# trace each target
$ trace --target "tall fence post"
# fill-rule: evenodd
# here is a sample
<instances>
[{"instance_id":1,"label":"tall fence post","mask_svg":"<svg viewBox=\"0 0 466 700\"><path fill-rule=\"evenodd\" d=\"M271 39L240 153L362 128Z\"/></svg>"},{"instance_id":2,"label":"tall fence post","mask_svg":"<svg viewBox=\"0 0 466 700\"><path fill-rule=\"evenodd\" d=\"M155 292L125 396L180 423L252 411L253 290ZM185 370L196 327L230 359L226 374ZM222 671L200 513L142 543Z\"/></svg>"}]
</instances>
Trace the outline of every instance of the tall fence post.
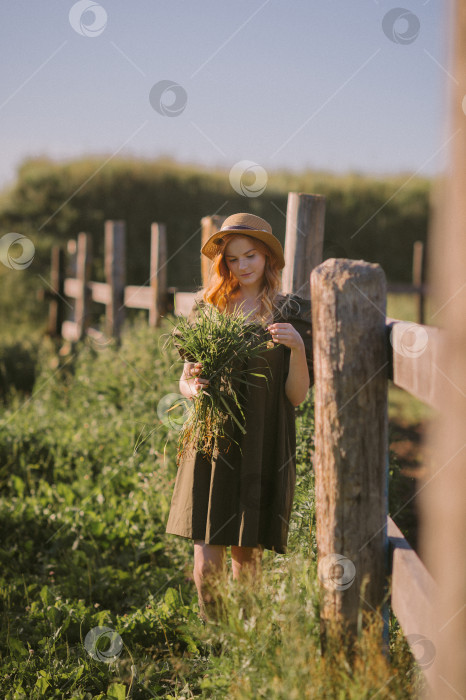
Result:
<instances>
[{"instance_id":1,"label":"tall fence post","mask_svg":"<svg viewBox=\"0 0 466 700\"><path fill-rule=\"evenodd\" d=\"M161 318L166 312L167 306L167 250L166 229L165 224L159 223L152 223L151 228L151 249L150 272L150 280L152 292L152 304L149 310L149 326L154 327L159 327Z\"/></svg>"},{"instance_id":2,"label":"tall fence post","mask_svg":"<svg viewBox=\"0 0 466 700\"><path fill-rule=\"evenodd\" d=\"M62 324L65 316L64 301L65 258L64 250L59 246L53 245L51 253L51 290L47 293L43 292L41 296L43 300L47 298L50 299L48 320L46 333L52 337L60 337Z\"/></svg>"},{"instance_id":3,"label":"tall fence post","mask_svg":"<svg viewBox=\"0 0 466 700\"><path fill-rule=\"evenodd\" d=\"M77 239L69 239L67 242L67 249L66 278L76 279L77 275ZM75 298L69 297L68 302L67 320L74 323L76 316L76 302Z\"/></svg>"},{"instance_id":4,"label":"tall fence post","mask_svg":"<svg viewBox=\"0 0 466 700\"><path fill-rule=\"evenodd\" d=\"M118 345L121 341L121 331L125 315L124 300L124 295L126 272L125 266L126 260L125 239L126 227L124 221L117 221L107 220L105 223L105 271L106 281L110 288L110 294L108 302L106 306L106 332L107 336L115 338Z\"/></svg>"},{"instance_id":5,"label":"tall fence post","mask_svg":"<svg viewBox=\"0 0 466 700\"><path fill-rule=\"evenodd\" d=\"M311 296L313 331L315 380L315 428L316 526L319 577L323 585L321 609L321 641L324 649L329 621L342 622L352 638L360 631L359 610L371 610L386 607L384 602L388 563L387 517L388 511L388 436L387 395L388 361L385 335L386 283L384 272L379 265L358 261L331 258L320 264L311 274ZM382 648L386 653L387 625L385 620Z\"/></svg>"},{"instance_id":6,"label":"tall fence post","mask_svg":"<svg viewBox=\"0 0 466 700\"><path fill-rule=\"evenodd\" d=\"M447 175L440 180L440 198L429 246L431 266L430 280L436 312L432 316L442 329L444 341L436 361L438 371L444 380L439 398L439 412L429 426L428 443L432 457L429 461L426 481L419 493L420 513L420 553L437 585L437 592L432 604L434 636L429 640L433 647L433 697L437 700L455 700L466 697L466 568L465 545L466 517L466 280L466 174L465 167L466 157L465 102L466 86L466 3L462 0L450 4L448 28L448 35L453 47L448 75L454 76L455 83L452 87L448 112L449 156Z\"/></svg>"},{"instance_id":7,"label":"tall fence post","mask_svg":"<svg viewBox=\"0 0 466 700\"><path fill-rule=\"evenodd\" d=\"M227 217L218 215L213 215L211 216L206 216L201 219L201 247L202 247L210 235L219 230ZM201 273L202 285L205 286L209 275L209 271L212 264L212 261L205 256L201 254Z\"/></svg>"},{"instance_id":8,"label":"tall fence post","mask_svg":"<svg viewBox=\"0 0 466 700\"><path fill-rule=\"evenodd\" d=\"M282 273L282 292L287 293L294 293L306 299L310 299L310 290L309 281L311 271L322 262L326 200L323 195L289 192L288 196L284 253L286 264Z\"/></svg>"},{"instance_id":9,"label":"tall fence post","mask_svg":"<svg viewBox=\"0 0 466 700\"><path fill-rule=\"evenodd\" d=\"M92 261L92 239L89 233L82 232L77 235L76 277L78 281L78 293L76 299L75 308L76 334L75 339L80 340L84 339L90 324L90 315L91 295L90 284Z\"/></svg>"},{"instance_id":10,"label":"tall fence post","mask_svg":"<svg viewBox=\"0 0 466 700\"><path fill-rule=\"evenodd\" d=\"M413 269L412 271L413 285L419 289L417 296L416 294L417 304L417 322L422 325L424 324L425 312L424 278L424 245L422 241L415 241L413 248Z\"/></svg>"}]
</instances>

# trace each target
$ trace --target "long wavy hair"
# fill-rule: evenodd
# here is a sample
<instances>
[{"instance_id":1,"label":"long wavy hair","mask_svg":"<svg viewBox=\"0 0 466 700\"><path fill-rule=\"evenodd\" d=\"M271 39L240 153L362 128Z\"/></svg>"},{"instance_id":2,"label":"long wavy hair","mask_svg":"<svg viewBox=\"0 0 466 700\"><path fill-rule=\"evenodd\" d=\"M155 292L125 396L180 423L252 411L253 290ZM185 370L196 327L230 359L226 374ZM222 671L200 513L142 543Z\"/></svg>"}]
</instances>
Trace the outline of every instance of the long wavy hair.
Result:
<instances>
[{"instance_id":1,"label":"long wavy hair","mask_svg":"<svg viewBox=\"0 0 466 700\"><path fill-rule=\"evenodd\" d=\"M233 295L240 287L239 281L233 276L226 263L224 255L228 242L234 238L245 237L253 241L255 248L264 255L266 259L263 276L263 285L258 297L260 304L259 310L250 316L248 320L255 320L263 324L273 322L273 312L276 307L275 302L281 286L280 272L277 261L270 248L259 239L243 234L232 233L223 235L223 242L219 246L217 255L214 257L206 286L199 291L204 301L214 305L223 313Z\"/></svg>"}]
</instances>

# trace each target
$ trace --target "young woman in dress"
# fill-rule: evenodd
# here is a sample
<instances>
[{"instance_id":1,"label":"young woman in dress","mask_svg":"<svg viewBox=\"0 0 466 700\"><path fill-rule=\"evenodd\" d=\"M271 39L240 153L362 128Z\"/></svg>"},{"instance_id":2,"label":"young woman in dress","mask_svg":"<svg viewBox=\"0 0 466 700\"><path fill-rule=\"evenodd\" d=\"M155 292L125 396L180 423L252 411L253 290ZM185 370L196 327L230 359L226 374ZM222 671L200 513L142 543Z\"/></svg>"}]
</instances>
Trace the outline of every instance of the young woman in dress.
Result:
<instances>
[{"instance_id":1,"label":"young woman in dress","mask_svg":"<svg viewBox=\"0 0 466 700\"><path fill-rule=\"evenodd\" d=\"M239 307L247 314L253 312L248 320L266 323L275 345L261 354L270 366L272 380L248 389L245 436L241 436L242 451L216 452L211 460L199 454L182 461L178 469L166 532L194 539L194 576L202 619L208 619L207 611L213 615L213 591L208 572L225 572L226 548L230 544L234 580L246 573L253 577L260 572L264 547L279 552L285 552L296 474L294 408L306 398L312 375L312 341L308 335L306 348L302 333L304 319L310 327L310 303L296 295L280 294L280 271L284 266L283 248L266 221L258 216L242 213L228 217L221 228L206 241L201 252L213 261L207 285L195 298L198 303L213 304L223 313L230 313ZM181 394L190 398L208 387L209 379L201 376L202 364L186 362L179 383ZM197 307L195 303L188 318L195 319Z\"/></svg>"}]
</instances>

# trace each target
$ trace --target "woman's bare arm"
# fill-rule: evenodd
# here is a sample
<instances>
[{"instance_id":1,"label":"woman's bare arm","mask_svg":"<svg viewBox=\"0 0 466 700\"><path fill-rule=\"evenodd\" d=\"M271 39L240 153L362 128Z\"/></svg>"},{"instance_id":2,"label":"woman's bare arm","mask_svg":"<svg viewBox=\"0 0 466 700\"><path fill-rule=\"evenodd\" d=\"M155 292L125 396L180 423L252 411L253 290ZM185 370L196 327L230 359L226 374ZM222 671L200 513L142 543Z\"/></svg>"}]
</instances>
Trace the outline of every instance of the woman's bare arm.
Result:
<instances>
[{"instance_id":1,"label":"woman's bare arm","mask_svg":"<svg viewBox=\"0 0 466 700\"><path fill-rule=\"evenodd\" d=\"M302 345L291 349L290 353L289 370L285 385L285 393L292 404L296 407L306 399L307 393L310 387L310 378L306 358L304 342L302 340Z\"/></svg>"},{"instance_id":2,"label":"woman's bare arm","mask_svg":"<svg viewBox=\"0 0 466 700\"><path fill-rule=\"evenodd\" d=\"M305 347L303 339L296 329L289 323L285 323L276 322L267 327L271 334L274 342L279 342L290 348L290 355L288 375L285 384L285 392L287 397L295 407L305 400L310 384L310 378L306 358Z\"/></svg>"}]
</instances>

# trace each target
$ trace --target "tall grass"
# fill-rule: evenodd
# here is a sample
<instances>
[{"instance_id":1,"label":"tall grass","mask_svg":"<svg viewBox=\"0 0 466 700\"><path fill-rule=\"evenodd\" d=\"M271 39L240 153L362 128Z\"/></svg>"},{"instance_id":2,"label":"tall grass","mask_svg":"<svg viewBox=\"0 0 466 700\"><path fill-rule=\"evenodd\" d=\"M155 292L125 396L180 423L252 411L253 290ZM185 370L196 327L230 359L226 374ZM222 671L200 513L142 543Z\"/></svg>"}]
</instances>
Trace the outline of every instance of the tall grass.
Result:
<instances>
[{"instance_id":1,"label":"tall grass","mask_svg":"<svg viewBox=\"0 0 466 700\"><path fill-rule=\"evenodd\" d=\"M166 394L177 391L181 365L175 353L161 353L161 335L170 329L165 321L159 330L149 329L143 314L124 334L122 346L97 349L88 341L80 343L72 355L56 357L53 344L45 340L38 347L37 377L30 393L13 388L0 415L0 520L3 536L0 552L0 611L2 622L0 640L0 681L2 696L9 700L27 698L258 698L370 698L411 698L423 680L393 615L390 621L390 660L380 652L380 618L376 613L362 632L352 668L336 642L327 656L321 653L319 639L319 587L316 568L314 478L310 463L312 456L312 391L297 410L297 481L287 555L264 552L262 583L249 588L246 581L224 580L224 612L218 623L204 627L199 620L197 598L192 576L192 541L164 533L176 471L176 433L159 417L157 409ZM113 664L94 659L84 646L88 631L104 625L119 633L124 644Z\"/></svg>"}]
</instances>

